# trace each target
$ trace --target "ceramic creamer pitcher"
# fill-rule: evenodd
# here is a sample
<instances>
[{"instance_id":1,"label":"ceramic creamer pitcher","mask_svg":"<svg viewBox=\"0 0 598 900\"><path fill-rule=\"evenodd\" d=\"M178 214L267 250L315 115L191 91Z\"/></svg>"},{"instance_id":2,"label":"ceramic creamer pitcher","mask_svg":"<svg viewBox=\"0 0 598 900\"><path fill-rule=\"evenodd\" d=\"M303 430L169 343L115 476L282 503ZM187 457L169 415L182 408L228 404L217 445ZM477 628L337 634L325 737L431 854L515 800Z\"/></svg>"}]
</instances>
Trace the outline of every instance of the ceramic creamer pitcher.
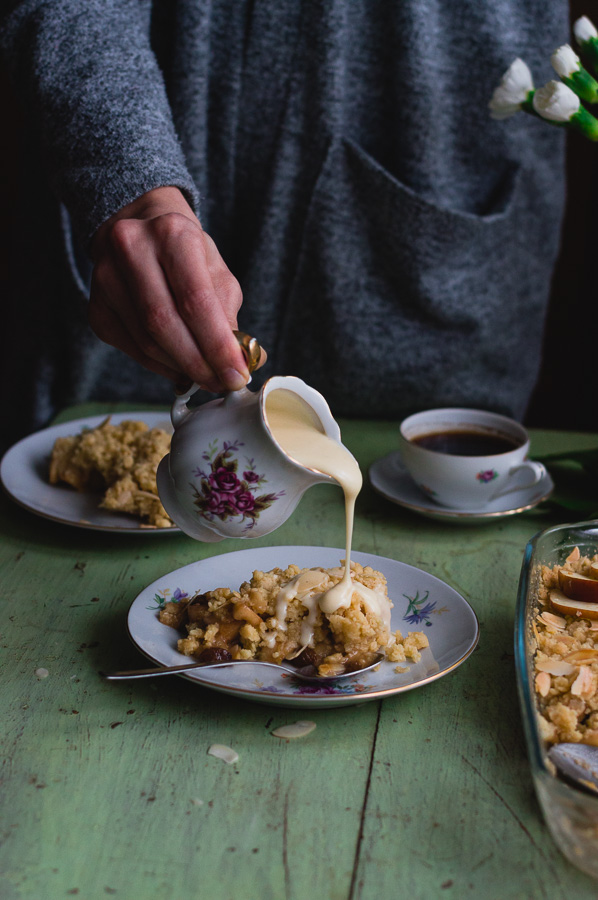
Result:
<instances>
[{"instance_id":1,"label":"ceramic creamer pitcher","mask_svg":"<svg viewBox=\"0 0 598 900\"><path fill-rule=\"evenodd\" d=\"M211 543L226 538L256 538L273 531L289 517L307 488L319 482L336 483L328 476L300 465L286 454L273 436L268 421L265 402L270 392L282 389L296 394L311 407L328 436L340 442L340 431L323 396L300 379L292 376L271 377L258 392L245 387L193 409L187 405L197 385L175 399L171 412L174 430L170 452L160 463L157 474L158 489L161 501L168 514L185 533L197 540Z\"/></svg>"}]
</instances>

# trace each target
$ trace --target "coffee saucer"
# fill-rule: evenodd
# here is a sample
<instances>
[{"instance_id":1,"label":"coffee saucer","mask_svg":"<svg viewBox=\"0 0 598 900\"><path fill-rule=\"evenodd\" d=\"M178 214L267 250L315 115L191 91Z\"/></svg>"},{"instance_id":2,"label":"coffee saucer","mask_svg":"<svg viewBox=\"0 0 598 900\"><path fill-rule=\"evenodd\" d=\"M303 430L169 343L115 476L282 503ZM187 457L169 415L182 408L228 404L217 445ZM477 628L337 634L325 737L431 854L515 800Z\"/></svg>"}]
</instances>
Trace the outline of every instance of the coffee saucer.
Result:
<instances>
[{"instance_id":1,"label":"coffee saucer","mask_svg":"<svg viewBox=\"0 0 598 900\"><path fill-rule=\"evenodd\" d=\"M409 475L401 459L399 451L393 451L385 457L374 462L369 469L370 481L375 491L390 501L432 519L466 522L484 522L530 510L549 497L555 486L548 472L533 486L515 491L503 497L498 498L481 509L472 510L443 507L433 502L426 494L422 492Z\"/></svg>"}]
</instances>

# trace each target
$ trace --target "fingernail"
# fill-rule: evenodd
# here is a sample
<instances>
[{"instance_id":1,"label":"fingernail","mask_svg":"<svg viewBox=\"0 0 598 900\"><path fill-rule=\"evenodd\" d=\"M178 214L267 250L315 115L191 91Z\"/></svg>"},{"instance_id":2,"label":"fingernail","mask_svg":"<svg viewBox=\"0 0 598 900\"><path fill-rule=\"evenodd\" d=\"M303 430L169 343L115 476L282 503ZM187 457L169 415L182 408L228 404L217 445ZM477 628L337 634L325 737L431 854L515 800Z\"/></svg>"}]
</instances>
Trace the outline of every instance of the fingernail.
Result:
<instances>
[{"instance_id":1,"label":"fingernail","mask_svg":"<svg viewBox=\"0 0 598 900\"><path fill-rule=\"evenodd\" d=\"M221 378L225 386L230 390L238 390L245 386L248 380L249 376L248 372L244 374L233 368L228 368L221 374Z\"/></svg>"}]
</instances>

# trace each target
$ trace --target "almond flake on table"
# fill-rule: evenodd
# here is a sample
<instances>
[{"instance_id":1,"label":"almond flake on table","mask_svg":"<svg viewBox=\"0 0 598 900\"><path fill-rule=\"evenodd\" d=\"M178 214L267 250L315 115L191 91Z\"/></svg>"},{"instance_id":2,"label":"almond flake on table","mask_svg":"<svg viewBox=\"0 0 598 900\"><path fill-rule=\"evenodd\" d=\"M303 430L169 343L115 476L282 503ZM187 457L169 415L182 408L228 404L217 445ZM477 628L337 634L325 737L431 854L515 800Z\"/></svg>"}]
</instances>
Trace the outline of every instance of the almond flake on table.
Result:
<instances>
[{"instance_id":1,"label":"almond flake on table","mask_svg":"<svg viewBox=\"0 0 598 900\"><path fill-rule=\"evenodd\" d=\"M34 673L39 680L43 679L49 676L49 671L45 668L41 667L36 669Z\"/></svg>"},{"instance_id":2,"label":"almond flake on table","mask_svg":"<svg viewBox=\"0 0 598 900\"><path fill-rule=\"evenodd\" d=\"M316 727L316 723L312 721L301 720L296 722L276 729L272 731L272 735L283 739L294 739L304 737L313 731Z\"/></svg>"},{"instance_id":3,"label":"almond flake on table","mask_svg":"<svg viewBox=\"0 0 598 900\"><path fill-rule=\"evenodd\" d=\"M212 744L208 750L208 754L220 759L230 765L238 761L239 757L238 753L231 748L221 744Z\"/></svg>"}]
</instances>

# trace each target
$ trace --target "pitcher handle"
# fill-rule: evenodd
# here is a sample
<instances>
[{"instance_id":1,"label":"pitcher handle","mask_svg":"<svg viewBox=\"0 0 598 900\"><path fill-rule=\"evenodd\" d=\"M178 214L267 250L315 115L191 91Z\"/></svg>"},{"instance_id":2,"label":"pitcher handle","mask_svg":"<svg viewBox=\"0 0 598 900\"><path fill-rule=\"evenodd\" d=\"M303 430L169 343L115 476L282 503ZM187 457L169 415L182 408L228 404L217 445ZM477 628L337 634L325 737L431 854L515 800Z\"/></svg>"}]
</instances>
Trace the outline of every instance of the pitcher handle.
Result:
<instances>
[{"instance_id":1,"label":"pitcher handle","mask_svg":"<svg viewBox=\"0 0 598 900\"><path fill-rule=\"evenodd\" d=\"M235 329L233 333L243 352L245 357L251 381L251 376L257 367L261 358L262 349L256 338ZM193 383L188 389L177 395L171 409L170 415L173 427L176 429L187 417L191 411L187 404L190 399L197 391L202 389L199 384Z\"/></svg>"}]
</instances>

